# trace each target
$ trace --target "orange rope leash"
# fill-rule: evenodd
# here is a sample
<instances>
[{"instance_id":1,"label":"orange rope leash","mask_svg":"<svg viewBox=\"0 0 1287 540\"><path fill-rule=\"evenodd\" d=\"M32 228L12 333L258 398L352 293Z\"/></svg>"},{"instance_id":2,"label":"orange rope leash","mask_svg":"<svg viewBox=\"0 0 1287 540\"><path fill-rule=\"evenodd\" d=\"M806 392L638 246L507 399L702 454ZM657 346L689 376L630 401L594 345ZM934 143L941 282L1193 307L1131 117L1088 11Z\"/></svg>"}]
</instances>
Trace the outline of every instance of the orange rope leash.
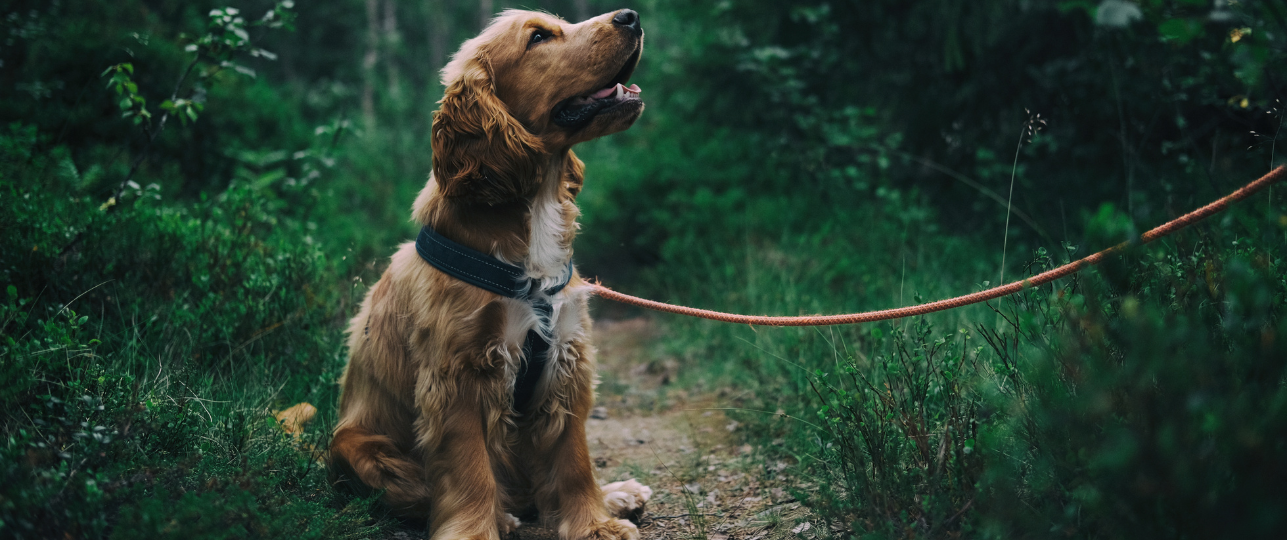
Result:
<instances>
[{"instance_id":1,"label":"orange rope leash","mask_svg":"<svg viewBox=\"0 0 1287 540\"><path fill-rule=\"evenodd\" d=\"M1111 255L1127 248L1133 242L1125 242L1080 259L1023 280L962 296L913 306L860 313L823 316L755 316L725 313L658 302L616 292L596 282L590 283L594 293L606 299L658 311L732 323L767 326L826 326L881 321L920 315L957 308L1017 293L1026 288L1045 284L1101 262ZM1280 166L1271 172L1222 198L1140 235L1139 243L1148 243L1225 210L1231 203L1242 200L1283 179L1287 174L1287 166Z\"/></svg>"}]
</instances>

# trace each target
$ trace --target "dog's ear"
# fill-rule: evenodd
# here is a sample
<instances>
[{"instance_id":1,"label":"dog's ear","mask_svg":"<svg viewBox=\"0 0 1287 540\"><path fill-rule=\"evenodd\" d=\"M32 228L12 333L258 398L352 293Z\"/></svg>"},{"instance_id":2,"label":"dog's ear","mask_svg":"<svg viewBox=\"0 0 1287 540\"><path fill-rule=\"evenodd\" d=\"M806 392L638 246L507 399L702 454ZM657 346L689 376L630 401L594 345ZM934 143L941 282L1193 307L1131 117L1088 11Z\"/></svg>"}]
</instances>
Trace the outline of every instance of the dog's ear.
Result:
<instances>
[{"instance_id":1,"label":"dog's ear","mask_svg":"<svg viewBox=\"0 0 1287 540\"><path fill-rule=\"evenodd\" d=\"M564 160L561 177L565 187L573 199L579 194L583 186L584 172L584 164L570 149Z\"/></svg>"},{"instance_id":2,"label":"dog's ear","mask_svg":"<svg viewBox=\"0 0 1287 540\"><path fill-rule=\"evenodd\" d=\"M433 171L442 195L447 198L466 199L491 205L512 201L529 195L536 190L541 142L511 115L496 95L493 76L484 58L477 54L455 59L443 70L447 85L439 110L435 112L432 127Z\"/></svg>"}]
</instances>

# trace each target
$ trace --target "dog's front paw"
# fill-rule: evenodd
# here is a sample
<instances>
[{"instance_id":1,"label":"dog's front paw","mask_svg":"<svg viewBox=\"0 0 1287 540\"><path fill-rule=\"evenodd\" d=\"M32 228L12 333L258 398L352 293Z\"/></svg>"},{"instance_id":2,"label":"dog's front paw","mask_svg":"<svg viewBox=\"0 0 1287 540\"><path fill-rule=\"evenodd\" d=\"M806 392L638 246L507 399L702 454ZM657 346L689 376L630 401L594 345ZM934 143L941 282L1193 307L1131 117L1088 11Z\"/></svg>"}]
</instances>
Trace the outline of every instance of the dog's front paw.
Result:
<instances>
[{"instance_id":1,"label":"dog's front paw","mask_svg":"<svg viewBox=\"0 0 1287 540\"><path fill-rule=\"evenodd\" d=\"M612 516L636 522L641 518L647 502L652 494L652 489L640 483L633 478L625 481L610 483L602 487L605 505Z\"/></svg>"},{"instance_id":2,"label":"dog's front paw","mask_svg":"<svg viewBox=\"0 0 1287 540\"><path fill-rule=\"evenodd\" d=\"M519 528L520 524L520 520L514 516L508 513L502 513L498 518L498 529L499 537L503 539Z\"/></svg>"},{"instance_id":3,"label":"dog's front paw","mask_svg":"<svg viewBox=\"0 0 1287 540\"><path fill-rule=\"evenodd\" d=\"M626 520L609 518L605 520L592 523L587 527L566 529L562 530L560 536L562 540L639 540L638 528L632 523Z\"/></svg>"}]
</instances>

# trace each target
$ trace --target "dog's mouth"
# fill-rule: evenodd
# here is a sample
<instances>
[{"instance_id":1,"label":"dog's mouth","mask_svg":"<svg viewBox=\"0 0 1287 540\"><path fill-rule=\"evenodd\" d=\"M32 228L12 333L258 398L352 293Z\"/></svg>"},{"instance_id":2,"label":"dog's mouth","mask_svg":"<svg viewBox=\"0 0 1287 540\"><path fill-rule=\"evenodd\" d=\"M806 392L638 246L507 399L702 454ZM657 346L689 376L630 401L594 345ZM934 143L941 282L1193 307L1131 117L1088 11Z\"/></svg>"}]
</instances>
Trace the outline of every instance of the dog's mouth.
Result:
<instances>
[{"instance_id":1,"label":"dog's mouth","mask_svg":"<svg viewBox=\"0 0 1287 540\"><path fill-rule=\"evenodd\" d=\"M641 90L637 84L626 85L638 62L642 47L637 47L617 74L597 89L591 92L566 99L555 106L552 112L554 123L564 128L577 129L587 124L597 115L625 104L640 103Z\"/></svg>"}]
</instances>

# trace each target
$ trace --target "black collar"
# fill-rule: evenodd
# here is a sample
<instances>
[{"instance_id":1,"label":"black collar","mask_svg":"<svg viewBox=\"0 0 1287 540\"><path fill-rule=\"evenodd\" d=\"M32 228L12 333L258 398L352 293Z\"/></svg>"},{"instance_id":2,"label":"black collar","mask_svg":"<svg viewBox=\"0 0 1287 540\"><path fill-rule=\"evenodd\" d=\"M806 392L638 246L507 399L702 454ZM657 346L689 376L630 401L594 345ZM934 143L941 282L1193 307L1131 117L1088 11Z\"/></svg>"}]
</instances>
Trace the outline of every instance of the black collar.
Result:
<instances>
[{"instance_id":1,"label":"black collar","mask_svg":"<svg viewBox=\"0 0 1287 540\"><path fill-rule=\"evenodd\" d=\"M537 327L529 330L522 348L523 359L515 381L512 405L516 412L524 414L544 371L553 336L549 332L553 310L550 299L568 285L573 273L572 261L568 263L567 275L561 283L543 290L544 295L532 295L540 286L540 280L528 278L524 269L447 239L428 226L423 226L416 242L416 249L421 258L439 270L457 279L490 292L530 303L539 319Z\"/></svg>"},{"instance_id":2,"label":"black collar","mask_svg":"<svg viewBox=\"0 0 1287 540\"><path fill-rule=\"evenodd\" d=\"M423 226L416 242L416 249L421 258L439 270L455 278L493 293L512 298L526 300L539 285L540 280L527 278L525 269L502 261L496 258L453 241L441 235L428 226ZM543 291L547 296L553 296L566 287L572 277L572 262L569 260L567 275L561 283Z\"/></svg>"}]
</instances>

